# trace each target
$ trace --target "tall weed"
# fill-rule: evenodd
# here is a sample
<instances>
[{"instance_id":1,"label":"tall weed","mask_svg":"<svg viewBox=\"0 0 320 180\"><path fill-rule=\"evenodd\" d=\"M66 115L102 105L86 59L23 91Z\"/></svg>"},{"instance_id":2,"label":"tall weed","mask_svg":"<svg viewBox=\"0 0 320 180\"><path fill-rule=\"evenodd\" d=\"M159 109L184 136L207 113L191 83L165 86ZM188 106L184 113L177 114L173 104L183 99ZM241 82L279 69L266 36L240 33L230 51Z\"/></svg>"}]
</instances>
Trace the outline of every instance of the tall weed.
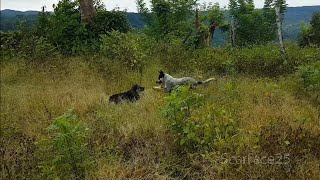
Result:
<instances>
[{"instance_id":1,"label":"tall weed","mask_svg":"<svg viewBox=\"0 0 320 180\"><path fill-rule=\"evenodd\" d=\"M62 177L66 178L66 177L78 179L84 179L86 171L90 164L90 158L88 150L86 141L87 139L88 129L85 124L81 123L73 112L67 112L67 113L55 119L52 124L48 128L49 137L40 141L38 145L41 151L41 154L43 157L42 161L39 166L41 169L44 177L51 178Z\"/></svg>"}]
</instances>

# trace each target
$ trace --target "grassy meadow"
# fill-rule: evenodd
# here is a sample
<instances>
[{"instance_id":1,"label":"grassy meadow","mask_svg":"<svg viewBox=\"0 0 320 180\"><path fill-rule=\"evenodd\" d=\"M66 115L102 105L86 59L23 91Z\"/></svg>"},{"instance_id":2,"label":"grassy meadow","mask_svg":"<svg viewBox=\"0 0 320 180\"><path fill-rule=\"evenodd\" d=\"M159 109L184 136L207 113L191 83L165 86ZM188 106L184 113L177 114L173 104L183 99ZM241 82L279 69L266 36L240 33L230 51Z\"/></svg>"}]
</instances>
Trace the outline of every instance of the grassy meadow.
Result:
<instances>
[{"instance_id":1,"label":"grassy meadow","mask_svg":"<svg viewBox=\"0 0 320 180\"><path fill-rule=\"evenodd\" d=\"M246 71L261 59L270 60L270 69L273 69L272 60L275 56L266 48L262 56L257 49L239 51L236 57L231 57L227 63L218 57L229 58L222 52L215 50L194 56L200 65L186 63L194 63L189 55L179 49L175 52L163 52L162 56L149 56L142 73L128 69L117 63L95 64L91 61L102 57L73 57L56 59L55 62L36 67L31 66L19 58L1 62L1 129L2 179L68 179L72 178L81 179L320 179L320 111L318 91L307 90L304 94L296 79L296 67L291 71L280 75L272 76L272 72L266 70ZM172 124L172 120L165 115L170 105L170 95L151 89L155 84L160 68L175 76L191 76L202 80L214 76L217 80L188 93L202 96L201 106L188 105L188 114L181 108L175 110L182 115L174 118L182 118L181 124ZM108 103L108 96L128 90L135 82L145 86L146 90L138 102L113 105ZM305 58L313 59L303 64L319 63L317 48L291 51L302 56L294 56L293 64L297 64ZM60 125L53 126L64 113L72 113L77 125L68 124L68 116L63 116ZM235 62L233 68L230 69L230 62ZM103 71L101 66L106 66L107 70ZM182 59L176 58L177 52ZM240 59L247 63L240 64ZM257 65L258 68L269 66ZM263 72L267 75L256 74ZM192 123L186 125L184 121Z\"/></svg>"}]
</instances>

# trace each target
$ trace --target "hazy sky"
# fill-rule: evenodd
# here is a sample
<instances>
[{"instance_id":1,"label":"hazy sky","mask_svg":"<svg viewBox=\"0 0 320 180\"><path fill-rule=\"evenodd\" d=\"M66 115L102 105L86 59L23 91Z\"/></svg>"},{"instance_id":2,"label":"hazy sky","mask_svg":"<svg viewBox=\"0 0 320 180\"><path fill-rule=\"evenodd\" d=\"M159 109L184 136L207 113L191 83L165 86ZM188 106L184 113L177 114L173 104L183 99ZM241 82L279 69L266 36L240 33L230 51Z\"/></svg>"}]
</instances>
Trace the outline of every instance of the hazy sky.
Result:
<instances>
[{"instance_id":1,"label":"hazy sky","mask_svg":"<svg viewBox=\"0 0 320 180\"><path fill-rule=\"evenodd\" d=\"M41 7L45 5L47 8L47 10L52 11L52 4L54 4L58 2L58 0L0 0L1 2L1 10L5 9L22 10L20 11L33 10L41 10ZM128 12L136 12L136 5L135 0L101 0L104 2L108 9L113 9L114 7L118 7L122 10L126 8ZM320 0L287 0L287 4L288 3L290 7L301 6L320 5ZM229 0L200 0L200 2L211 2L215 3L216 2L220 3L221 6L227 6ZM261 8L263 6L264 0L255 0L255 4L257 8ZM149 2L151 0L145 0L145 2Z\"/></svg>"}]
</instances>

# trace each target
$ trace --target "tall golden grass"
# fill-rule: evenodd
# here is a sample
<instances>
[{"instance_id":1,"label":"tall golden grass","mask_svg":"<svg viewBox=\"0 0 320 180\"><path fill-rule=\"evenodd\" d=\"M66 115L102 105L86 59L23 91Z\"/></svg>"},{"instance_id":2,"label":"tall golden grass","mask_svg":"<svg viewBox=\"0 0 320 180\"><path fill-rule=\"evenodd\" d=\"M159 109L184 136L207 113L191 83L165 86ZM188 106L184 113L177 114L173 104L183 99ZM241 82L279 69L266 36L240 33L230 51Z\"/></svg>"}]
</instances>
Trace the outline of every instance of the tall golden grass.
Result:
<instances>
[{"instance_id":1,"label":"tall golden grass","mask_svg":"<svg viewBox=\"0 0 320 180\"><path fill-rule=\"evenodd\" d=\"M74 110L82 121L86 123L90 129L89 142L90 153L94 160L94 168L88 170L86 175L87 179L202 179L267 178L320 179L320 148L316 151L296 152L290 147L283 149L294 153L295 164L287 171L282 171L283 166L271 165L243 165L239 166L222 164L215 164L211 161L216 154L212 152L194 159L192 154L187 154L178 146L177 135L168 128L168 121L161 115L161 109L164 105L165 93L152 90L159 68L158 64L149 64L142 75L119 67L112 70L110 76L103 76L87 62L79 58L70 58L64 67L54 66L40 69L28 67L22 63L12 62L1 64L1 152L3 156L2 171L2 179L28 178L32 179L43 178L37 169L38 158L34 144L46 136L48 127L54 119L70 109ZM253 150L257 144L250 133L256 138L260 136L269 137L270 143L274 143L273 132L267 131L268 135L263 134L263 129L276 122L281 122L295 129L301 129L308 132L310 137L320 137L320 112L318 107L306 100L297 98L284 87L286 77L280 80L242 76L217 77L217 81L205 86L200 86L196 91L206 96L205 104L209 106L220 107L236 112L245 138L249 139L245 145L249 147L242 154L254 152L264 152L268 154L268 149ZM138 102L116 105L108 104L108 97L112 94L128 90L132 85L137 82L146 87L146 91ZM226 87L233 82L236 86L236 96L230 95ZM204 108L198 115L200 118L208 114L209 109ZM315 146L318 142L309 142L306 146ZM25 145L20 144L21 139L30 139L24 141ZM292 135L303 136L302 132ZM284 134L291 134L284 130ZM280 139L285 143L286 139ZM293 144L300 142L289 142Z\"/></svg>"}]
</instances>

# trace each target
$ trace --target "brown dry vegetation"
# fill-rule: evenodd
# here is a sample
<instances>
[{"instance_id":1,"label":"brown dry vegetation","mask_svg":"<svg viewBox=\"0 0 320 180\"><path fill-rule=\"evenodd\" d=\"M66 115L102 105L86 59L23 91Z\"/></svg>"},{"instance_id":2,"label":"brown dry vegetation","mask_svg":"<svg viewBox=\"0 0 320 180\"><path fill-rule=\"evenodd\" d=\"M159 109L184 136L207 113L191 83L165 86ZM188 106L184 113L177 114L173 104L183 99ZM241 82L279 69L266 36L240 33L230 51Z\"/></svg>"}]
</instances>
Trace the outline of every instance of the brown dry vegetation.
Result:
<instances>
[{"instance_id":1,"label":"brown dry vegetation","mask_svg":"<svg viewBox=\"0 0 320 180\"><path fill-rule=\"evenodd\" d=\"M98 70L82 59L78 58L71 58L64 66L58 65L43 69L35 68L28 68L23 64L15 62L2 63L1 68L1 131L2 179L40 179L45 177L40 172L38 164L45 159L39 155L37 143L48 135L47 128L55 118L63 114L69 109L73 109L81 121L86 123L89 129L88 142L88 149L93 162L86 172L86 179L268 179L320 179L320 115L319 107L306 99L296 97L288 87L289 78L275 79L261 78L238 75L234 76L216 77L217 81L199 88L195 91L205 96L205 106L194 112L193 116L198 118L206 117L213 108L223 108L235 114L239 122L240 135L236 150L229 146L209 152L193 153L184 150L179 144L178 136L168 126L168 121L162 115L161 111L165 104L164 93L152 90L159 68L159 64L149 64L141 77L139 73L125 70L119 66L114 66L109 76L102 76ZM226 164L216 159L225 153L231 156L245 157L251 154L259 156L276 156L276 154L289 154L290 162L286 164ZM134 82L139 82L146 87L146 91L139 102L130 104L112 105L108 104L108 98L111 94L127 90ZM233 83L232 91L227 88Z\"/></svg>"}]
</instances>

